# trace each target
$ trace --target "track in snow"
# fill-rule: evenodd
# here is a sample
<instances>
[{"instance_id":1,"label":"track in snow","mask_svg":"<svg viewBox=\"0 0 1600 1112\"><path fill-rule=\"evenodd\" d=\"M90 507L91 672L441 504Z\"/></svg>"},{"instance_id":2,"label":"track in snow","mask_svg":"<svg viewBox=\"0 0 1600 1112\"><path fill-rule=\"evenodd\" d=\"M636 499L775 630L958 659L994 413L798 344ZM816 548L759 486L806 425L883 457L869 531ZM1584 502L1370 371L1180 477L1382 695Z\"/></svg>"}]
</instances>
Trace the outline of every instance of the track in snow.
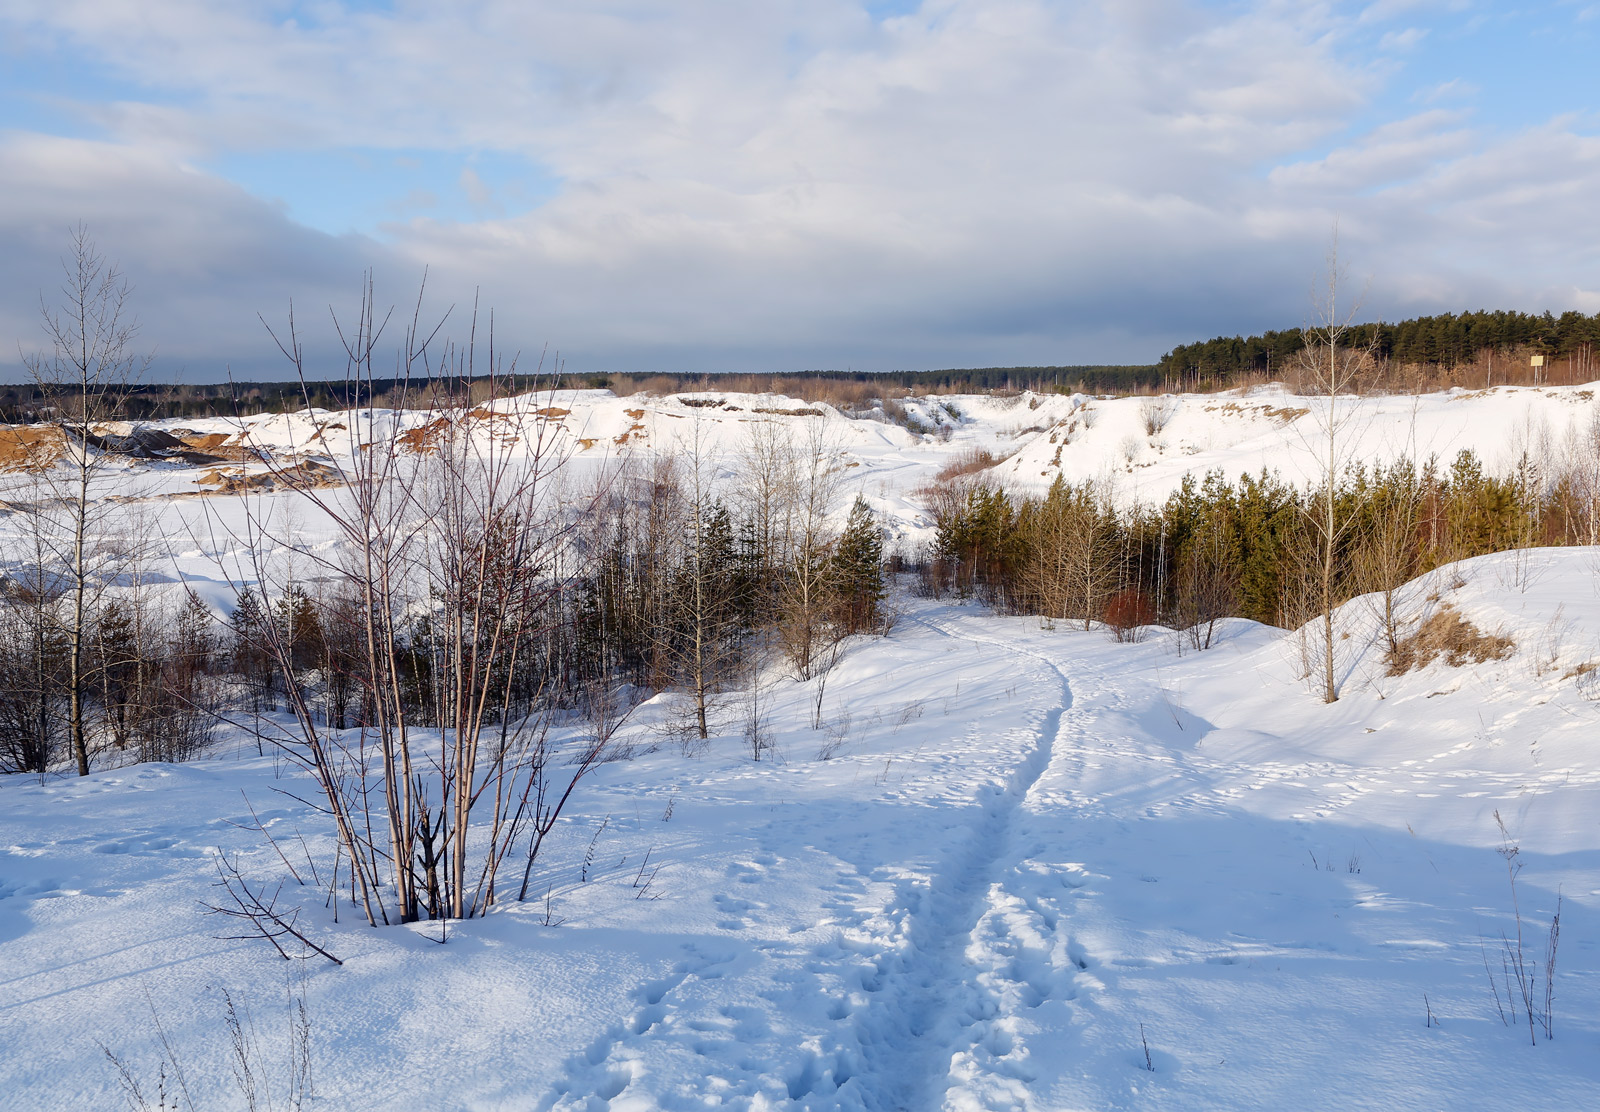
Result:
<instances>
[{"instance_id":1,"label":"track in snow","mask_svg":"<svg viewBox=\"0 0 1600 1112\"><path fill-rule=\"evenodd\" d=\"M976 787L951 782L942 797L949 810L947 849L914 866L892 855L841 870L825 887L824 914L835 929L831 939L789 951L773 966L735 942L723 953L694 948L664 977L638 986L636 1011L575 1056L538 1105L540 1109L603 1112L643 1098L660 1108L771 1107L773 1101L816 1112L907 1112L1032 1109L1032 1080L1022 1015L1048 1001L1071 998L1082 957L1058 929L1059 914L1038 889L1066 890L1070 883L1042 885L1019 837L1018 818L1037 783L1053 763L1073 693L1065 673L1045 655L924 621L934 633L1031 661L1030 683L1058 685L1059 695L1031 726L986 739L995 751L1014 745L1017 756ZM700 981L762 966L802 999L823 1004L819 1027L790 1029L788 1044L759 1008L709 1004ZM699 1057L708 1087L700 1093L652 1091L644 1066L647 1044L665 1042ZM782 943L757 947L778 958Z\"/></svg>"},{"instance_id":2,"label":"track in snow","mask_svg":"<svg viewBox=\"0 0 1600 1112\"><path fill-rule=\"evenodd\" d=\"M896 882L894 899L862 925L878 942L862 967L860 985L868 1001L850 1016L862 1067L819 1107L838 1107L848 1095L870 1112L994 1105L969 1105L962 1092L1024 1090L1031 1077L1023 1050L1010 1032L1009 1010L1038 1005L1055 990L1060 975L1014 953L996 970L982 957L999 953L997 933L1009 933L1017 917L1004 882L1015 866L1010 853L1014 821L1030 792L1052 762L1063 715L1072 704L1071 684L1057 666L1040 655L985 641L1005 651L1029 656L1045 665L1060 685L1060 699L1032 731L1031 745L1004 779L984 784L966 810L971 836L935 874L907 876ZM944 626L924 622L941 635L977 642ZM1016 973L1021 992L1005 992L1006 972ZM1054 945L1031 948L1048 966ZM1048 910L1043 917L1052 935L1057 923ZM791 1087L791 1098L801 1100L810 1094ZM1020 938L1012 950L1030 948ZM1005 1106L1025 1107L1007 1098Z\"/></svg>"}]
</instances>

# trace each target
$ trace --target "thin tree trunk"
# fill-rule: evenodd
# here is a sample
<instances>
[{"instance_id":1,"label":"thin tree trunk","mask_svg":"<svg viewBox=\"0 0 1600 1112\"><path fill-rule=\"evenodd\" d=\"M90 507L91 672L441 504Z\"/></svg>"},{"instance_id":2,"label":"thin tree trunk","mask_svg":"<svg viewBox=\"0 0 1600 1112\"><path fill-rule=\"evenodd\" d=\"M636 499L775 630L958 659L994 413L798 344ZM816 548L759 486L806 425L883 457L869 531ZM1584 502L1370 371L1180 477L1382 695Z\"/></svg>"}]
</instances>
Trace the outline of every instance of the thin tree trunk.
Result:
<instances>
[{"instance_id":1,"label":"thin tree trunk","mask_svg":"<svg viewBox=\"0 0 1600 1112\"><path fill-rule=\"evenodd\" d=\"M87 776L89 772L85 719L84 678L83 662L86 620L87 566L86 538L89 508L90 469L87 421L85 417L79 436L77 488L73 510L74 545L73 554L73 618L70 632L69 661L69 718L72 748L79 777ZM87 410L89 385L86 379L80 383L80 415Z\"/></svg>"}]
</instances>

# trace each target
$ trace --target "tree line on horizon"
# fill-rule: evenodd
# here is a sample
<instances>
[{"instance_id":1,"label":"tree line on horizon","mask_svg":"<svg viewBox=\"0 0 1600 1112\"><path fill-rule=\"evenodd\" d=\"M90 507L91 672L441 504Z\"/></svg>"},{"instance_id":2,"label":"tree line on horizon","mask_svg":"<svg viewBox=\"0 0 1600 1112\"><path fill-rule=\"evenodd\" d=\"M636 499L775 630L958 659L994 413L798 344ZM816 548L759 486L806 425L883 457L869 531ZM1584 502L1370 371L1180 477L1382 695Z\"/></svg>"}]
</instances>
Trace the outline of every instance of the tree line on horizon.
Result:
<instances>
[{"instance_id":1,"label":"tree line on horizon","mask_svg":"<svg viewBox=\"0 0 1600 1112\"><path fill-rule=\"evenodd\" d=\"M874 402L913 394L1055 392L1127 393L1149 390L1160 382L1156 367L1096 365L869 372L820 370L776 373L576 373L507 374L498 379L495 389L525 392L565 389L611 389L621 397L643 392L657 396L702 391L777 393L812 402L824 401L848 412L870 407ZM123 392L120 418L134 422L167 419L252 416L257 414L294 412L307 408L343 410L371 405L386 409L414 403L445 388L462 391L464 400L477 401L487 396L488 384L419 377L403 378L255 381L202 384L141 382L129 385ZM34 383L0 384L0 423L20 424L53 420L51 395Z\"/></svg>"},{"instance_id":2,"label":"tree line on horizon","mask_svg":"<svg viewBox=\"0 0 1600 1112\"><path fill-rule=\"evenodd\" d=\"M1174 347L1153 364L1030 366L880 372L824 370L764 373L568 372L505 375L501 385L514 390L611 389L622 397L642 392L657 395L710 390L784 394L804 400L829 402L847 412L907 394L1068 393L1123 394L1186 390L1221 390L1253 382L1283 379L1293 382L1297 358L1306 349L1306 329L1296 327L1247 336L1220 336ZM1396 322L1352 323L1343 342L1371 360L1370 384L1424 388L1448 383L1482 385L1588 381L1596 377L1595 353L1600 346L1600 316L1568 311L1561 314L1496 310L1429 315ZM122 419L133 421L212 417L239 417L312 408L343 410L371 404L385 409L434 390L446 381L421 377L188 383L134 382L124 391ZM52 419L50 396L33 382L0 385L0 424L29 423ZM1528 366L1531 355L1544 356L1548 370L1541 374ZM463 385L469 396L483 385Z\"/></svg>"},{"instance_id":3,"label":"tree line on horizon","mask_svg":"<svg viewBox=\"0 0 1600 1112\"><path fill-rule=\"evenodd\" d=\"M1483 371L1462 384L1487 385L1552 380L1530 373L1529 357L1542 355L1551 369L1564 372L1563 379L1580 383L1595 378L1594 354L1600 346L1600 314L1589 316L1576 311L1536 314L1501 310L1437 314L1393 322L1351 323L1342 341L1372 360L1374 377L1380 377L1385 366L1430 369L1466 367ZM1227 336L1176 346L1157 363L1160 381L1184 388L1225 388L1248 378L1270 379L1293 375L1297 356L1306 349L1306 329L1296 327L1248 336ZM1501 359L1497 370L1492 363L1496 356Z\"/></svg>"}]
</instances>

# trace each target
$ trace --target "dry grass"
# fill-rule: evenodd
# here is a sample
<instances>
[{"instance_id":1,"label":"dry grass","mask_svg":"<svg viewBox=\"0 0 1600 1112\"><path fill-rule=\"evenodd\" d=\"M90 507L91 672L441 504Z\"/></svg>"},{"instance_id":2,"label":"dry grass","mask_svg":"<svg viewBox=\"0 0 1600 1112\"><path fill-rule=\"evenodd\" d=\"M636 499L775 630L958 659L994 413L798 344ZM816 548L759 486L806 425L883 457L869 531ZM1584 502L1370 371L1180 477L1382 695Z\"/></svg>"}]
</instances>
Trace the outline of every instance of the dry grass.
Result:
<instances>
[{"instance_id":1,"label":"dry grass","mask_svg":"<svg viewBox=\"0 0 1600 1112\"><path fill-rule=\"evenodd\" d=\"M1458 668L1466 664L1505 659L1516 650L1514 639L1499 634L1482 632L1449 604L1444 604L1422 623L1413 635L1399 641L1396 650L1388 655L1388 675L1397 676L1426 666L1442 655L1448 665Z\"/></svg>"},{"instance_id":2,"label":"dry grass","mask_svg":"<svg viewBox=\"0 0 1600 1112\"><path fill-rule=\"evenodd\" d=\"M936 481L941 482L989 469L1003 461L985 449L969 449L960 453L936 475Z\"/></svg>"}]
</instances>

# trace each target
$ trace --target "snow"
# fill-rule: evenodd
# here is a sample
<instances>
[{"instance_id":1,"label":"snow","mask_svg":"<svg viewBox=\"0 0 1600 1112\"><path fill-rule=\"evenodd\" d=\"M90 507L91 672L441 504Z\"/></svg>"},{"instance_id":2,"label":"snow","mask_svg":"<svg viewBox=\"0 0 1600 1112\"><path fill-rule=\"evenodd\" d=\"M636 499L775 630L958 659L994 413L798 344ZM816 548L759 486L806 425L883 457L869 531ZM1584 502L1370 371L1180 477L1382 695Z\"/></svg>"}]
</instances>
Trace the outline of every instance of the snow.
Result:
<instances>
[{"instance_id":1,"label":"snow","mask_svg":"<svg viewBox=\"0 0 1600 1112\"><path fill-rule=\"evenodd\" d=\"M1387 675L1373 599L1355 599L1339 615L1341 700L1326 706L1307 689L1293 635L1236 620L1201 654L1161 630L1139 643L913 598L888 638L856 640L826 683L823 729L809 728L816 688L774 675L767 698L780 760L753 762L739 736L739 692L706 753L688 756L657 726L672 698L643 707L626 729L636 756L602 767L579 791L522 904L506 902L478 922L375 929L295 879L255 827L251 807L299 871L329 873L335 842L304 781L237 731L196 763L103 769L88 777L0 778L0 1108L112 1108L122 1101L107 1047L149 1083L169 1041L201 1108L242 1107L231 1082L221 991L247 1002L258 1021L268 1077L284 1075L285 994L303 991L313 1023L317 1107L336 1109L1316 1109L1600 1106L1600 880L1600 701L1600 552L1563 549L1491 556L1442 569L1400 593L1409 629L1444 604L1518 646L1507 659ZM577 390L504 404L536 419L568 452L571 483L701 437L728 478L758 421L819 433L847 465L847 495L864 494L908 547L933 536L918 491L967 452L1005 457L992 474L1014 488L1042 492L1055 477L1109 479L1123 503L1164 498L1188 473L1273 471L1306 482L1321 400L1270 392L1175 397L1159 434L1144 432L1146 400L1035 395L906 399L922 435L882 418L771 395L703 394L648 399ZM150 581L190 585L219 613L250 578L248 512L294 523L300 541L274 558L304 560L335 533L289 493L197 494L208 465L130 462L113 475L116 520L159 541ZM1597 414L1594 386L1341 400L1352 459L1449 458L1470 446L1495 470L1527 449L1555 449ZM1536 961L1559 893L1563 904L1553 1042L1501 1023L1483 966L1516 925L1495 811L1520 843L1518 900ZM230 438L272 457L349 461L378 428L418 428L425 414L376 412L162 423ZM213 913L216 851L298 908L307 931L345 963L284 962ZM27 475L3 475L0 502L38 496ZM0 516L0 547L20 541L21 515Z\"/></svg>"},{"instance_id":2,"label":"snow","mask_svg":"<svg viewBox=\"0 0 1600 1112\"><path fill-rule=\"evenodd\" d=\"M813 436L839 459L845 476L840 523L853 495L863 496L884 521L893 545L914 553L937 535L921 493L948 467L982 451L1001 461L982 474L1021 494L1042 494L1059 475L1073 482L1097 480L1123 505L1164 501L1188 477L1219 469L1228 479L1268 470L1302 485L1322 473L1328 399L1296 396L1276 386L1222 394L1103 398L1082 395L946 396L907 398L900 403L921 434L891 421L881 408L847 415L829 405L771 394L695 392L659 397L617 397L607 390L552 391L501 401L492 408L515 422L480 421L481 436L516 428L541 439L546 459L561 458L563 481L574 489L605 480L625 464L699 446L721 481L737 481L743 452L758 427L775 423L802 445ZM222 451L260 455L263 461L190 464L174 461L125 461L102 480L120 496L120 528L161 538L164 566L225 612L238 585L252 581L247 513L295 523L305 547L328 544L337 533L290 492L265 490L219 495L217 473L261 476L270 466L303 459L348 471L364 445L393 430L416 430L431 418L422 411L309 412L154 422L153 427L185 435L225 437ZM1335 417L1341 437L1340 461L1375 465L1403 457L1447 466L1462 449L1473 449L1491 472L1508 472L1525 451L1537 459L1559 457L1600 414L1599 383L1573 387L1499 387L1489 390L1337 399ZM42 497L29 475L0 473L0 504ZM0 514L0 552L22 543L19 519ZM1159 432L1146 434L1146 413L1154 405L1166 414Z\"/></svg>"},{"instance_id":3,"label":"snow","mask_svg":"<svg viewBox=\"0 0 1600 1112\"><path fill-rule=\"evenodd\" d=\"M235 736L202 761L0 781L0 1107L112 1108L121 1098L100 1043L150 1079L165 1035L178 1050L199 1107L235 1107L219 992L250 1002L272 1076L280 1075L285 986L302 983L313 1025L317 1107L344 1109L1396 1109L1600 1107L1600 963L1594 926L1600 906L1600 769L1592 749L1600 708L1579 667L1600 657L1600 551L1563 549L1486 557L1443 569L1403 594L1408 628L1442 604L1518 644L1507 659L1387 676L1371 599L1352 601L1339 615L1342 699L1325 706L1299 677L1294 637L1243 621L1227 622L1214 649L1196 653L1162 630L1136 642L909 597L889 637L854 641L826 685L823 730L809 728L815 686L778 678L767 696L781 760L752 762L739 736L736 697L705 755L687 756L655 725L669 699L649 704L625 729L640 749L587 781L536 875L535 899L460 925L370 929L345 905L336 924L313 886L299 887L254 826L246 798L293 864L330 867L332 836L285 765ZM1552 1042L1500 1021L1483 967L1515 923L1495 810L1521 844L1518 898L1531 949L1539 953L1558 890L1564 900ZM207 911L217 848L302 907L302 925L346 964L284 962Z\"/></svg>"}]
</instances>

